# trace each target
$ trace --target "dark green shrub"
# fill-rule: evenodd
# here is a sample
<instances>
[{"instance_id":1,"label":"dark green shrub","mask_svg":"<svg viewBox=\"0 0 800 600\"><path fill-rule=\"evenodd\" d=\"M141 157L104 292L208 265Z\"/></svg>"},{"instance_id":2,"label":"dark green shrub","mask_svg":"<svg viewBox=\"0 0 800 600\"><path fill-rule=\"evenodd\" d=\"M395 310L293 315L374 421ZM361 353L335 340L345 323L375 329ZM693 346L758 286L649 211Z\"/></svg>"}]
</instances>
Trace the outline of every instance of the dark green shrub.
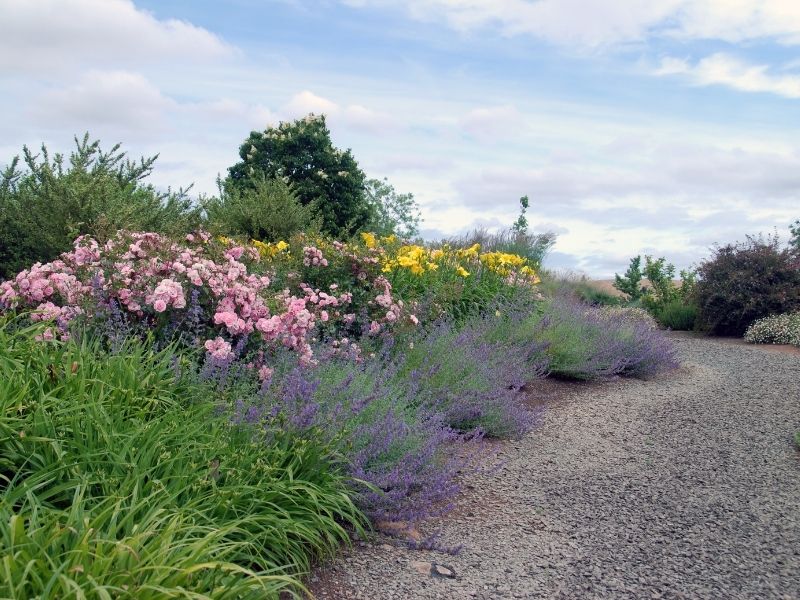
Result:
<instances>
[{"instance_id":1,"label":"dark green shrub","mask_svg":"<svg viewBox=\"0 0 800 600\"><path fill-rule=\"evenodd\" d=\"M697 327L712 334L741 336L750 323L764 316L791 312L800 308L800 271L796 255L788 249L781 248L777 237L760 238L748 237L746 242L719 247L710 259L701 264L698 270L699 280L695 286L694 297L698 306Z\"/></svg>"},{"instance_id":2,"label":"dark green shrub","mask_svg":"<svg viewBox=\"0 0 800 600\"><path fill-rule=\"evenodd\" d=\"M220 196L203 200L203 207L206 213L208 226L212 231L225 235L235 235L266 242L286 241L299 232L319 232L321 225L321 219L316 213L314 203L303 205L288 184L280 180L259 178L254 180L251 187L242 189L220 182Z\"/></svg>"},{"instance_id":3,"label":"dark green shrub","mask_svg":"<svg viewBox=\"0 0 800 600\"><path fill-rule=\"evenodd\" d=\"M293 122L282 122L276 127L269 127L263 132L252 132L240 147L239 153L241 160L229 169L231 185L242 190L254 187L260 179L282 179L290 185L303 205L315 203L322 218L324 231L336 237L347 237L367 224L372 214L365 195L365 175L358 165L350 150L342 151L334 147L324 117L312 115Z\"/></svg>"},{"instance_id":4,"label":"dark green shrub","mask_svg":"<svg viewBox=\"0 0 800 600\"><path fill-rule=\"evenodd\" d=\"M655 312L655 318L661 326L674 330L693 330L697 314L697 307L693 304L687 304L683 300L676 298L659 307Z\"/></svg>"},{"instance_id":5,"label":"dark green shrub","mask_svg":"<svg viewBox=\"0 0 800 600\"><path fill-rule=\"evenodd\" d=\"M156 157L129 160L118 144L106 152L101 151L99 141L90 141L87 133L80 141L75 137L76 149L66 158L60 154L50 155L46 147L42 146L40 155L34 155L27 147L23 148L24 171L20 169L20 160L16 156L0 177L0 279L8 278L37 261L46 262L54 259L61 253L70 249L76 236L87 234L102 242L114 235L119 229L144 230L162 233L179 233L194 229L199 223L199 209L193 206L185 190L159 192L152 185L141 183L152 171Z\"/></svg>"}]
</instances>

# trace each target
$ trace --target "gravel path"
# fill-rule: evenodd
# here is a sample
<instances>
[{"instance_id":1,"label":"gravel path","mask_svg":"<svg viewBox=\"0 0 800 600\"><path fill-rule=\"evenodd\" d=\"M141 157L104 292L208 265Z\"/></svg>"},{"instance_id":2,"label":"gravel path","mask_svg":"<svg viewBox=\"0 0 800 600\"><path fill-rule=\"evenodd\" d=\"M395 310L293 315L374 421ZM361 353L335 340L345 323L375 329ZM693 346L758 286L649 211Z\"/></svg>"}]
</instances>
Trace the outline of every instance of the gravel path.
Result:
<instances>
[{"instance_id":1,"label":"gravel path","mask_svg":"<svg viewBox=\"0 0 800 600\"><path fill-rule=\"evenodd\" d=\"M440 525L445 545L465 544L459 555L407 549L386 537L357 547L312 577L312 589L318 598L408 599L571 598L800 598L800 453L792 446L792 437L800 428L800 356L672 333L685 365L679 372L654 381L622 380L578 390L547 409L543 425L523 440L502 445L505 468L472 480L455 513ZM424 562L445 565L455 572L454 580L418 572Z\"/></svg>"}]
</instances>

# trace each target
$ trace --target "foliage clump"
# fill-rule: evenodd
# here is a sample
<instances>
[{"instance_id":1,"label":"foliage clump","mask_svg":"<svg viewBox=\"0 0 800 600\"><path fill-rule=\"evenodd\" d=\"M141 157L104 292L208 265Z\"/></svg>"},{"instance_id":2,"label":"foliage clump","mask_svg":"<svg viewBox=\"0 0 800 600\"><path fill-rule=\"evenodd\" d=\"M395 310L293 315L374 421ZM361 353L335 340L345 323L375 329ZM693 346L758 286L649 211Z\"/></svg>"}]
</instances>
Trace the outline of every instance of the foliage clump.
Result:
<instances>
[{"instance_id":1,"label":"foliage clump","mask_svg":"<svg viewBox=\"0 0 800 600\"><path fill-rule=\"evenodd\" d=\"M101 149L99 141L90 141L88 133L81 139L75 138L75 148L68 157L58 154L51 156L44 144L39 155L23 147L23 169L17 156L0 175L0 279L8 278L34 263L51 261L61 253L69 250L75 238L81 235L89 235L102 242L114 236L119 229L144 230L169 234L186 233L200 224L200 212L184 190L162 192L144 181L152 172L157 156L132 160L116 145L106 152Z\"/></svg>"},{"instance_id":2,"label":"foliage clump","mask_svg":"<svg viewBox=\"0 0 800 600\"><path fill-rule=\"evenodd\" d=\"M782 248L777 237L748 237L745 242L718 247L712 257L700 265L698 272L699 280L695 287L694 296L698 306L697 324L700 329L718 335L728 335L741 336L752 322L765 316L791 312L800 308L800 272L796 253L787 248Z\"/></svg>"},{"instance_id":3,"label":"foliage clump","mask_svg":"<svg viewBox=\"0 0 800 600\"><path fill-rule=\"evenodd\" d=\"M303 588L299 581L314 556L327 556L348 539L347 526L363 531L364 517L346 493L347 483L326 446L311 440L300 441L275 430L232 420L215 387L197 378L188 355L176 356L170 348L159 352L129 339L110 354L88 338L63 342L43 340L44 327L7 319L0 323L0 553L4 558L0 596L9 598L68 597L162 598L167 597L278 598L283 591L298 597Z\"/></svg>"},{"instance_id":4,"label":"foliage clump","mask_svg":"<svg viewBox=\"0 0 800 600\"><path fill-rule=\"evenodd\" d=\"M366 197L371 211L370 219L365 229L380 236L387 236L394 235L402 239L415 239L419 234L419 229L421 218L418 204L411 193L398 193L385 177L384 179L367 179L365 186Z\"/></svg>"},{"instance_id":5,"label":"foliage clump","mask_svg":"<svg viewBox=\"0 0 800 600\"><path fill-rule=\"evenodd\" d=\"M641 255L631 259L628 269L623 276L615 274L614 287L626 295L629 302L643 305L663 327L678 330L689 330L693 328L697 312L692 297L696 281L696 271L683 269L680 273L680 286L675 283L675 266L662 257L654 259L650 256L645 256L645 266L641 268ZM643 284L643 280L647 280L647 285Z\"/></svg>"},{"instance_id":6,"label":"foliage clump","mask_svg":"<svg viewBox=\"0 0 800 600\"><path fill-rule=\"evenodd\" d=\"M317 211L316 201L306 205L301 203L291 186L280 179L267 179L258 176L251 181L251 186L243 188L219 181L220 196L205 199L203 205L206 215L207 227L213 232L228 236L243 236L248 239L274 243L288 239L297 234L305 232L315 233L321 230L322 223Z\"/></svg>"}]
</instances>

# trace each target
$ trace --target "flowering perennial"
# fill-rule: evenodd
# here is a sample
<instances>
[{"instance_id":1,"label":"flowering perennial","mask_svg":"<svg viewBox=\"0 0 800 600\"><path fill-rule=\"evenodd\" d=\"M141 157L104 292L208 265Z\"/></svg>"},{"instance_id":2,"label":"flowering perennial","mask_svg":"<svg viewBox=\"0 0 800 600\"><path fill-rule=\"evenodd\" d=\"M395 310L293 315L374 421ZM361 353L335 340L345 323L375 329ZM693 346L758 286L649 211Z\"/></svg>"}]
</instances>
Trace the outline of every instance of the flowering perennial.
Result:
<instances>
[{"instance_id":1,"label":"flowering perennial","mask_svg":"<svg viewBox=\"0 0 800 600\"><path fill-rule=\"evenodd\" d=\"M127 319L155 332L157 338L171 335L190 316L198 322L196 344L216 360L233 357L232 342L247 351L283 347L293 350L307 363L313 359L310 341L317 326L324 323L329 330L354 328L356 319L352 292L339 290L337 284L330 284L327 291L299 281L292 289L275 289L269 272L256 275L261 259L289 251L287 243L241 245L224 238L213 240L205 233L187 236L186 244L179 244L157 234L122 232L102 246L86 236L77 239L72 250L51 263L35 265L0 285L0 310L30 310L33 320L53 322L55 329L48 332L48 337L68 338L70 323L79 316L91 319L113 306ZM385 277L369 278L362 263L362 286L371 296L371 310L364 325L373 335L406 316L403 303L392 297L391 285ZM302 248L304 266L323 269L330 265L320 248L308 244ZM255 369L263 367L263 359L252 364ZM377 266L377 258L365 264ZM416 319L403 319L412 325ZM340 244L343 253L347 246Z\"/></svg>"}]
</instances>

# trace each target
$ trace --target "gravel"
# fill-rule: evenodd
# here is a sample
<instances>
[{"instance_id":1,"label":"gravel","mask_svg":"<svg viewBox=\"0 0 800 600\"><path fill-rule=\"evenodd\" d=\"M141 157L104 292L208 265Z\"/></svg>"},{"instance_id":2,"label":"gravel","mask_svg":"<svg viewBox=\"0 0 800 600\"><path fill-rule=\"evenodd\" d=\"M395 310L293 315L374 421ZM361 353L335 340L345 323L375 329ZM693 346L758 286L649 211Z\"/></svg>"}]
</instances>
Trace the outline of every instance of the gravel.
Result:
<instances>
[{"instance_id":1,"label":"gravel","mask_svg":"<svg viewBox=\"0 0 800 600\"><path fill-rule=\"evenodd\" d=\"M385 535L356 545L335 562L313 573L310 589L320 598L406 599L571 598L789 598L800 599L800 455L791 441L800 427L800 355L769 352L762 348L672 333L684 366L677 372L650 381L618 380L598 386L570 386L567 397L548 406L543 425L520 441L500 444L503 468L471 479L453 514L440 523L425 526L439 529L443 546L465 545L459 555L410 549ZM442 577L424 567L426 562L452 572L456 578Z\"/></svg>"}]
</instances>

